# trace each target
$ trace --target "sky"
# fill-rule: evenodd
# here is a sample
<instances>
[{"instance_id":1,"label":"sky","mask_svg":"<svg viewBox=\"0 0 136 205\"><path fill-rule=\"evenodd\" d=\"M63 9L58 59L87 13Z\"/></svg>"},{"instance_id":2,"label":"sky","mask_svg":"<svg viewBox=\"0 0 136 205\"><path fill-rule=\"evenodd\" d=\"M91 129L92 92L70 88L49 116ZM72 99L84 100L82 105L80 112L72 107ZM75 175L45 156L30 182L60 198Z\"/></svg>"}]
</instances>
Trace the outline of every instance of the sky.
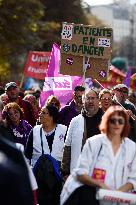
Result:
<instances>
[{"instance_id":1,"label":"sky","mask_svg":"<svg viewBox=\"0 0 136 205\"><path fill-rule=\"evenodd\" d=\"M112 0L86 0L84 1L93 6L94 5L104 4L108 4L112 3Z\"/></svg>"},{"instance_id":2,"label":"sky","mask_svg":"<svg viewBox=\"0 0 136 205\"><path fill-rule=\"evenodd\" d=\"M99 5L102 4L100 5L104 4L108 4L113 3L113 0L84 0L84 1L93 6L94 5ZM130 0L130 3L136 3L136 0Z\"/></svg>"}]
</instances>

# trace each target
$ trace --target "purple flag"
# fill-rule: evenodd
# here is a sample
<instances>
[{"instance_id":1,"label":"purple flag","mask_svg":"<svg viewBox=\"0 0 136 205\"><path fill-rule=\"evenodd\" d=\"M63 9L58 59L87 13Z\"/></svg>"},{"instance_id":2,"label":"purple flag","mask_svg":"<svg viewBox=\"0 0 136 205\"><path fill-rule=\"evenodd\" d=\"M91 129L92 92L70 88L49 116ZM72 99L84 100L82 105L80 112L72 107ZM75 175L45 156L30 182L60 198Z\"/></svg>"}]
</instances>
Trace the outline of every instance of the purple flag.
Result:
<instances>
[{"instance_id":1,"label":"purple flag","mask_svg":"<svg viewBox=\"0 0 136 205\"><path fill-rule=\"evenodd\" d=\"M53 45L49 63L48 68L47 77L45 77L45 83L44 81L43 91L41 94L40 99L40 103L41 107L44 106L45 102L50 95L55 95L59 100L61 104L61 106L64 106L72 97L73 91L75 87L75 86L80 85L84 82L83 81L82 77L72 76L65 75L59 74L60 56L60 49L58 45L54 44Z\"/></svg>"},{"instance_id":2,"label":"purple flag","mask_svg":"<svg viewBox=\"0 0 136 205\"><path fill-rule=\"evenodd\" d=\"M50 77L57 77L58 75L59 70L60 58L60 49L58 45L54 43L52 47L51 55L50 58L48 66L47 76Z\"/></svg>"},{"instance_id":3,"label":"purple flag","mask_svg":"<svg viewBox=\"0 0 136 205\"><path fill-rule=\"evenodd\" d=\"M128 71L125 78L124 77L123 84L124 84L129 88L130 87L131 75L132 70L130 66L128 70Z\"/></svg>"}]
</instances>

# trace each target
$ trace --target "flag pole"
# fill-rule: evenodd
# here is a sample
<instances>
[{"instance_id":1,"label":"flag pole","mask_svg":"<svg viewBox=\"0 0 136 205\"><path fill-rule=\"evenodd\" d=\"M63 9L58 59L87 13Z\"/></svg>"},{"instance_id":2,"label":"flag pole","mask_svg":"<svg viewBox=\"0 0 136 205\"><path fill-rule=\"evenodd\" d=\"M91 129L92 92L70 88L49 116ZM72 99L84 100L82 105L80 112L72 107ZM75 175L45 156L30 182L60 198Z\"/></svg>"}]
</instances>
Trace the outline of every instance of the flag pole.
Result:
<instances>
[{"instance_id":1,"label":"flag pole","mask_svg":"<svg viewBox=\"0 0 136 205\"><path fill-rule=\"evenodd\" d=\"M104 89L106 88L96 79L94 79L95 83L96 81L98 85L99 84L100 87Z\"/></svg>"},{"instance_id":2,"label":"flag pole","mask_svg":"<svg viewBox=\"0 0 136 205\"><path fill-rule=\"evenodd\" d=\"M85 78L86 74L85 61L85 56L83 56L83 86L85 86Z\"/></svg>"},{"instance_id":3,"label":"flag pole","mask_svg":"<svg viewBox=\"0 0 136 205\"><path fill-rule=\"evenodd\" d=\"M24 74L22 74L21 82L20 83L19 88L22 88L23 83L24 79Z\"/></svg>"}]
</instances>

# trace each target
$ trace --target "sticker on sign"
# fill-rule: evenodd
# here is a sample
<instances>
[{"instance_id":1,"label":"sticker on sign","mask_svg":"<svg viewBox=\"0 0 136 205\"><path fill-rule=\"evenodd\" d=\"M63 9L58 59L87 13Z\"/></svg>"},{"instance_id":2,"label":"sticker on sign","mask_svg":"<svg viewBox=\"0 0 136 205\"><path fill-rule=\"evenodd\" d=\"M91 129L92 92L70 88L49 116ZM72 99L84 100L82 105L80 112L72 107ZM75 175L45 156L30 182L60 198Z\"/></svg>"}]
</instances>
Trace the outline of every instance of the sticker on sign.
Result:
<instances>
[{"instance_id":1,"label":"sticker on sign","mask_svg":"<svg viewBox=\"0 0 136 205\"><path fill-rule=\"evenodd\" d=\"M106 38L98 38L98 46L101 47L110 47L110 39Z\"/></svg>"}]
</instances>

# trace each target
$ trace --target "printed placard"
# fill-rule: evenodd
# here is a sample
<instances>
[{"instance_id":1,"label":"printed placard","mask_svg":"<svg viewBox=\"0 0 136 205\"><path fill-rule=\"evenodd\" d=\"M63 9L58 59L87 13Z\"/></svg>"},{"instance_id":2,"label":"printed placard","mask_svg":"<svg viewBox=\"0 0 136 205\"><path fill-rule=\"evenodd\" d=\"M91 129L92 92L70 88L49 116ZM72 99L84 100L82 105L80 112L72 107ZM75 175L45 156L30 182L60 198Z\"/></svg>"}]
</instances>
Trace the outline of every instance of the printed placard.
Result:
<instances>
[{"instance_id":1,"label":"printed placard","mask_svg":"<svg viewBox=\"0 0 136 205\"><path fill-rule=\"evenodd\" d=\"M47 73L48 66L51 52L46 52L34 51L30 51L27 58L26 63L24 67L24 75L30 77L37 79L44 79Z\"/></svg>"},{"instance_id":2,"label":"printed placard","mask_svg":"<svg viewBox=\"0 0 136 205\"><path fill-rule=\"evenodd\" d=\"M59 91L64 90L62 91L67 90L72 90L72 82L71 77L45 77L45 83L44 81L43 91L50 91L52 90L54 91L61 90Z\"/></svg>"}]
</instances>

